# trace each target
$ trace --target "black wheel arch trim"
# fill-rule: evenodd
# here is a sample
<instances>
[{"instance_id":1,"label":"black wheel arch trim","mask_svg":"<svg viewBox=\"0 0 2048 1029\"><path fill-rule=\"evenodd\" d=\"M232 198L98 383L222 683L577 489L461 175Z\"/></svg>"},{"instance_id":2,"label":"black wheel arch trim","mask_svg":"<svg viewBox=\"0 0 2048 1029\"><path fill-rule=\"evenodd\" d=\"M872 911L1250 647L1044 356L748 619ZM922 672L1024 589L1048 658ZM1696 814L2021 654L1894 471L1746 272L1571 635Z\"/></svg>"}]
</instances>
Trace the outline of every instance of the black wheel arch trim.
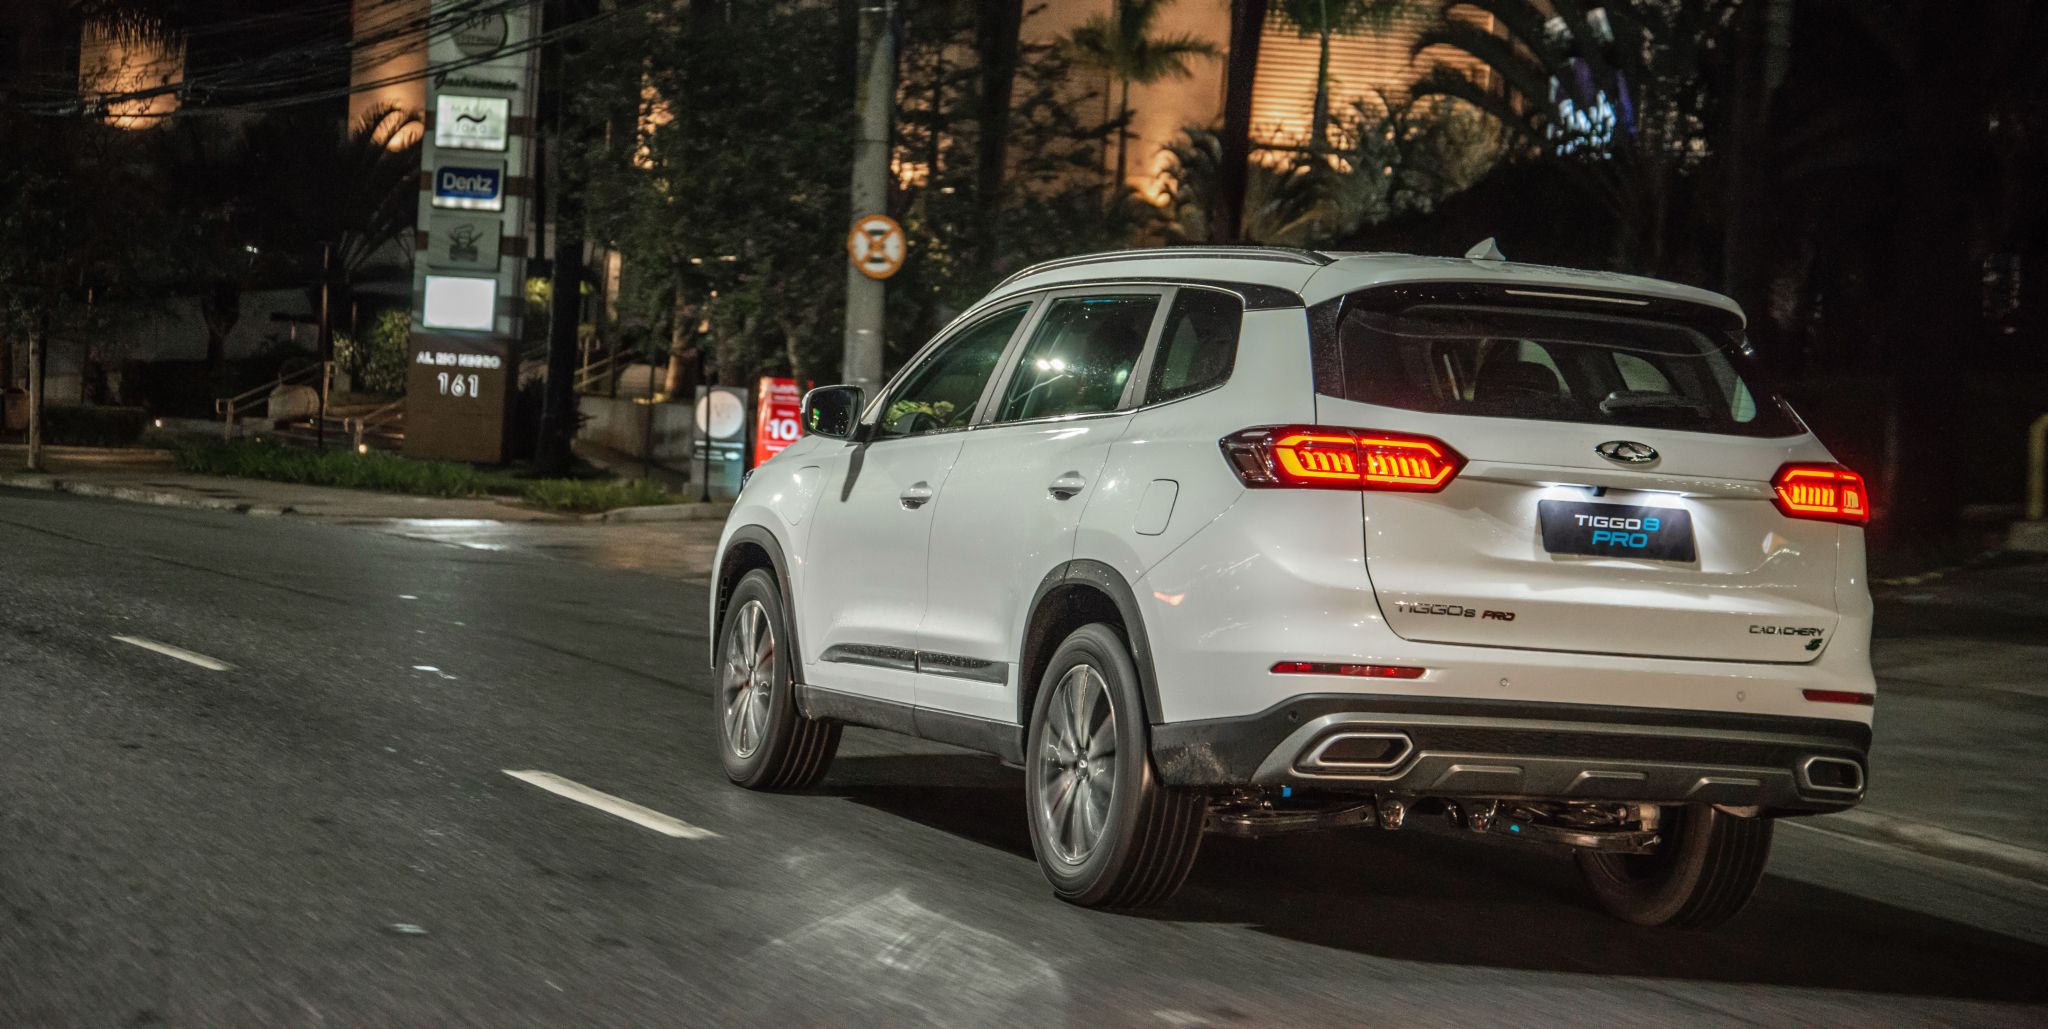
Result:
<instances>
[{"instance_id":1,"label":"black wheel arch trim","mask_svg":"<svg viewBox=\"0 0 2048 1029\"><path fill-rule=\"evenodd\" d=\"M1161 707L1149 638L1135 592L1121 573L1106 563L1091 559L1072 559L1056 567L1042 579L1034 594L1026 620L1026 638L1019 642L1018 724L1029 726L1030 713L1023 705L1033 686L1023 681L1023 657L1029 644L1030 625L1036 621L1038 612L1050 593L1064 586L1079 585L1091 587L1107 596L1118 610L1138 675L1140 691L1146 706L1148 724L1159 724Z\"/></svg>"},{"instance_id":2,"label":"black wheel arch trim","mask_svg":"<svg viewBox=\"0 0 2048 1029\"><path fill-rule=\"evenodd\" d=\"M792 681L805 682L795 606L795 595L789 574L789 563L779 542L770 530L760 525L747 525L734 530L720 554L715 585L716 606L713 638L709 649L709 662L715 668L717 664L717 629L722 626L731 585L737 582L738 576L727 575L731 560L738 548L748 544L760 547L768 555L783 601L787 634L789 638L789 660Z\"/></svg>"}]
</instances>

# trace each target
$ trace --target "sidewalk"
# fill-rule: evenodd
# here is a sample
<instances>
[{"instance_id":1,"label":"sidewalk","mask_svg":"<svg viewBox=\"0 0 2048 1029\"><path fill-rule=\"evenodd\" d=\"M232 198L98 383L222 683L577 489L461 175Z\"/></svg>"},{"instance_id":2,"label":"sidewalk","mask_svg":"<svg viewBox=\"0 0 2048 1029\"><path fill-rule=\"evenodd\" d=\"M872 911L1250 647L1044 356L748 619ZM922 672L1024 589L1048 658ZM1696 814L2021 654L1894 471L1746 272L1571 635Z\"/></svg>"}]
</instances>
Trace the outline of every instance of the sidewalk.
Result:
<instances>
[{"instance_id":1,"label":"sidewalk","mask_svg":"<svg viewBox=\"0 0 2048 1029\"><path fill-rule=\"evenodd\" d=\"M2015 557L1908 586L1878 588L1873 663L1879 682L1871 781L1866 802L1853 812L1815 820L1814 824L2048 883L2048 560Z\"/></svg>"},{"instance_id":2,"label":"sidewalk","mask_svg":"<svg viewBox=\"0 0 2048 1029\"><path fill-rule=\"evenodd\" d=\"M509 498L446 499L178 472L168 451L137 449L45 448L45 473L21 472L26 450L19 446L0 446L0 487L50 490L161 506L262 515L283 515L352 520L481 520L522 523L669 521L705 517L722 518L728 505L674 505L662 508L629 508L591 516L529 508Z\"/></svg>"}]
</instances>

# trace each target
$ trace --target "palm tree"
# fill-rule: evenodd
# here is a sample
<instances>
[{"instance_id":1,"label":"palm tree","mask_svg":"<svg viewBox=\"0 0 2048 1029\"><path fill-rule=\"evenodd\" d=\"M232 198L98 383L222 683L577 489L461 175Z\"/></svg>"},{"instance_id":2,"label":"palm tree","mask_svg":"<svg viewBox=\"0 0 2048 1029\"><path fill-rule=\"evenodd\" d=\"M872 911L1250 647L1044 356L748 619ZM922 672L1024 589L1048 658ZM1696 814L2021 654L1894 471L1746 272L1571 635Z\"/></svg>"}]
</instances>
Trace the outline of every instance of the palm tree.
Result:
<instances>
[{"instance_id":1,"label":"palm tree","mask_svg":"<svg viewBox=\"0 0 2048 1029\"><path fill-rule=\"evenodd\" d=\"M1153 36L1153 27L1160 13L1175 0L1114 0L1114 12L1095 16L1074 29L1064 42L1071 58L1079 64L1100 68L1116 80L1119 89L1117 167L1114 182L1121 185L1126 177L1130 88L1133 83L1142 85L1191 77L1190 58L1217 57L1221 53L1213 43L1191 35Z\"/></svg>"},{"instance_id":2,"label":"palm tree","mask_svg":"<svg viewBox=\"0 0 2048 1029\"><path fill-rule=\"evenodd\" d=\"M1489 71L1487 83L1441 61L1413 86L1414 96L1441 95L1465 101L1498 122L1521 152L1558 160L1631 231L1618 258L1625 266L1663 273L1673 224L1686 216L1690 202L1680 181L1705 158L1714 96L1704 85L1708 64L1726 44L1734 23L1729 6L1716 0L1613 0L1598 10L1559 4L1556 18L1537 0L1447 0L1435 25L1416 38L1412 52L1443 46L1460 52ZM1454 5L1491 15L1498 33L1447 15Z\"/></svg>"},{"instance_id":3,"label":"palm tree","mask_svg":"<svg viewBox=\"0 0 2048 1029\"><path fill-rule=\"evenodd\" d=\"M1328 135L1331 118L1331 80L1330 67L1333 36L1365 30L1385 31L1399 15L1417 7L1415 0L1278 0L1278 9L1284 19L1295 27L1302 37L1314 36L1318 39L1319 55L1309 148L1319 152L1329 149Z\"/></svg>"}]
</instances>

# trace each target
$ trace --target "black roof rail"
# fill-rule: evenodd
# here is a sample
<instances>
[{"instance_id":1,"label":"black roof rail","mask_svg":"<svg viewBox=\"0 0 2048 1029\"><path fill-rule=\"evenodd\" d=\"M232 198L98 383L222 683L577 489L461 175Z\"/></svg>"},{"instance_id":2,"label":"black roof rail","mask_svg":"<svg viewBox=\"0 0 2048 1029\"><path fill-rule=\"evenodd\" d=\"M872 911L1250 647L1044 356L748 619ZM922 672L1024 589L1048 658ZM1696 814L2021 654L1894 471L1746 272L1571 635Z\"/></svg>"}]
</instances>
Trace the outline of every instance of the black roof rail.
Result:
<instances>
[{"instance_id":1,"label":"black roof rail","mask_svg":"<svg viewBox=\"0 0 2048 1029\"><path fill-rule=\"evenodd\" d=\"M1335 259L1316 251L1282 247L1244 245L1240 246L1189 246L1144 248L1105 252L1054 259L1029 266L1009 276L994 288L999 290L1021 279L1052 270L1098 263L1165 258L1227 258L1275 261L1320 267L1334 263Z\"/></svg>"}]
</instances>

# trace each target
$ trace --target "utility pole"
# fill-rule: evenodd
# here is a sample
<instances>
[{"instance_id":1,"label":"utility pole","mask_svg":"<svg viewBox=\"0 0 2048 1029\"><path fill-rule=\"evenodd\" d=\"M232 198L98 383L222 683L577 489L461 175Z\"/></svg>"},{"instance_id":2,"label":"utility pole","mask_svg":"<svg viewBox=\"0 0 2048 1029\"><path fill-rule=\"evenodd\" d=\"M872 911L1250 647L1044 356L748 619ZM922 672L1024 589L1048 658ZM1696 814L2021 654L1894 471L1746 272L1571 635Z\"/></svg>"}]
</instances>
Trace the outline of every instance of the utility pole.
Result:
<instances>
[{"instance_id":1,"label":"utility pole","mask_svg":"<svg viewBox=\"0 0 2048 1029\"><path fill-rule=\"evenodd\" d=\"M40 325L30 329L28 344L28 383L27 470L33 472L42 471L41 452L42 446L43 370L46 329ZM39 323L45 317L38 313L35 317Z\"/></svg>"},{"instance_id":2,"label":"utility pole","mask_svg":"<svg viewBox=\"0 0 2048 1029\"><path fill-rule=\"evenodd\" d=\"M333 344L330 295L332 276L332 243L323 243L317 348L320 362L319 408L316 420L316 449L325 450L325 435L333 359Z\"/></svg>"},{"instance_id":3,"label":"utility pole","mask_svg":"<svg viewBox=\"0 0 2048 1029\"><path fill-rule=\"evenodd\" d=\"M571 142L569 133L582 131L564 111L568 104L568 85L564 71L564 40L550 45L543 56L543 86L554 131L551 145L543 141L545 166L538 173L542 179L552 174L554 188L548 191L553 203L553 242L547 346L547 369L535 459L536 469L545 476L566 475L573 462L571 444L576 431L577 403L574 387L578 349L584 250L583 214L569 167L578 142ZM583 20L587 12L580 0L551 0L552 16L543 26L552 31ZM547 215L536 213L537 231Z\"/></svg>"},{"instance_id":4,"label":"utility pole","mask_svg":"<svg viewBox=\"0 0 2048 1029\"><path fill-rule=\"evenodd\" d=\"M893 34L893 0L859 0L859 55L856 106L860 118L851 177L851 225L866 215L887 214L889 159L895 86L895 59ZM872 392L882 384L885 286L881 280L869 278L850 259L847 264L847 290L842 380Z\"/></svg>"}]
</instances>

